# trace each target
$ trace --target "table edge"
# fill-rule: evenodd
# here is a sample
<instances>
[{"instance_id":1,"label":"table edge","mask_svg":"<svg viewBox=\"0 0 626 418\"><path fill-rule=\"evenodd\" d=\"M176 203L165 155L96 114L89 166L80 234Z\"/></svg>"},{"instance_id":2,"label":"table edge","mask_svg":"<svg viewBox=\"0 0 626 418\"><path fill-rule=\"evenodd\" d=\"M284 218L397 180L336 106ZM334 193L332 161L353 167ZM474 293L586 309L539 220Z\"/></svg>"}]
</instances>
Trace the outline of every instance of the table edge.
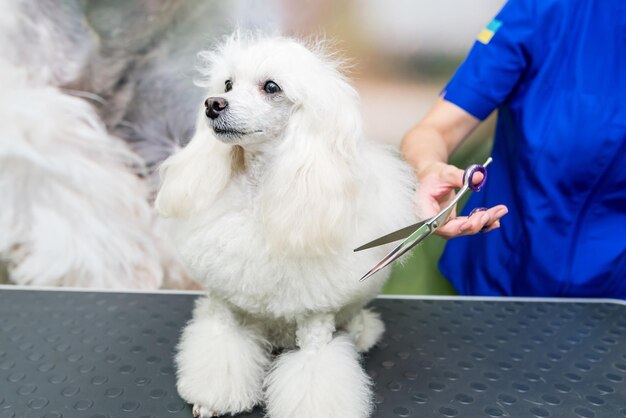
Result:
<instances>
[{"instance_id":1,"label":"table edge","mask_svg":"<svg viewBox=\"0 0 626 418\"><path fill-rule=\"evenodd\" d=\"M412 295L387 294L379 295L377 299L418 300L466 301L483 301L506 302L577 303L598 303L626 305L626 301L612 298L566 298L544 297L524 297L480 296L436 295ZM160 290L120 289L90 288L66 287L49 287L35 286L13 285L0 285L0 290L23 290L36 291L94 293L117 293L140 294L153 294L194 295L203 295L203 291L165 289Z\"/></svg>"}]
</instances>

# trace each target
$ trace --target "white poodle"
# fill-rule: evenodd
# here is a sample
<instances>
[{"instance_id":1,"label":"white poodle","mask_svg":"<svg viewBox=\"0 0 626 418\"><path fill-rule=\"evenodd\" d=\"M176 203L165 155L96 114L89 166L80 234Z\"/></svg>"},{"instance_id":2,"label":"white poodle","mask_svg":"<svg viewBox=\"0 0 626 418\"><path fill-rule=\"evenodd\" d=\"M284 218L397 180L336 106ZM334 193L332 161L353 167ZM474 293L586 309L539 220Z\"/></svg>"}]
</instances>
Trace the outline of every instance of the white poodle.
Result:
<instances>
[{"instance_id":1,"label":"white poodle","mask_svg":"<svg viewBox=\"0 0 626 418\"><path fill-rule=\"evenodd\" d=\"M389 246L356 253L351 250L366 241L415 221L412 200L414 175L394 152L364 139L357 94L340 73L336 62L289 39L245 37L235 34L216 51L202 53L207 99L198 117L195 135L187 146L162 164L162 186L155 202L160 214L170 219L176 246L188 268L208 291L197 303L191 320L183 331L176 358L179 395L194 405L194 414L207 417L242 412L264 403L271 418L366 418L372 410L370 380L359 364L359 353L369 350L381 337L385 327L377 314L363 307L379 292L388 275L388 269L361 283L358 279L390 250Z\"/></svg>"}]
</instances>

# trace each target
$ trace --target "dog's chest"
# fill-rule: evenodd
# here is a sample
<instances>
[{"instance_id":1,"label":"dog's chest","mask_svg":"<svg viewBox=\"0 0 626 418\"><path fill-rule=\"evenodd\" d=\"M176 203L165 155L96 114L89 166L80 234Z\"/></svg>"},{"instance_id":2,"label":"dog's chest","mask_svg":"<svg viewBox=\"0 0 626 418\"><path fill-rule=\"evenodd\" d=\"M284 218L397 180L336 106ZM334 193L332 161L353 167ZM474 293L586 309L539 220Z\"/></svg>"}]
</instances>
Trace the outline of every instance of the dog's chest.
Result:
<instances>
[{"instance_id":1,"label":"dog's chest","mask_svg":"<svg viewBox=\"0 0 626 418\"><path fill-rule=\"evenodd\" d=\"M369 288L376 283L376 279L364 284L358 282L359 266L365 264L338 257L321 260L292 259L288 257L278 257L268 253L259 224L250 209L223 214L207 224L205 228L197 228L194 234L186 234L183 242L179 242L182 256L192 272L211 293L231 303L244 311L257 315L266 315L278 318L291 318L305 311L334 311L379 289Z\"/></svg>"},{"instance_id":2,"label":"dog's chest","mask_svg":"<svg viewBox=\"0 0 626 418\"><path fill-rule=\"evenodd\" d=\"M346 305L367 297L379 290L382 278L375 277L363 284L357 280L363 273L364 266L373 265L383 254L374 254L379 251L356 253L348 250L323 257L293 257L286 254L274 254L269 250L261 217L257 205L258 183L254 182L255 176L241 176L221 193L221 197L208 210L186 222L179 230L177 245L186 264L197 279L203 283L210 291L245 311L261 315L270 315L276 317L291 317L303 311L337 310Z\"/></svg>"}]
</instances>

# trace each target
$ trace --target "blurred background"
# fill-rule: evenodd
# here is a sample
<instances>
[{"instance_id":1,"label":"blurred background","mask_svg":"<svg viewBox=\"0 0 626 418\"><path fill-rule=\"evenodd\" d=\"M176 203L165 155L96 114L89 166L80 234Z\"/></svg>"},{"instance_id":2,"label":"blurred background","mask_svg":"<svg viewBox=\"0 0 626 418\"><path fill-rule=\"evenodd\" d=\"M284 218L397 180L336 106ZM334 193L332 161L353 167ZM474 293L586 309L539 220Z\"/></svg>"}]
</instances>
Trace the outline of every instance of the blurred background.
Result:
<instances>
[{"instance_id":1,"label":"blurred background","mask_svg":"<svg viewBox=\"0 0 626 418\"><path fill-rule=\"evenodd\" d=\"M189 136L189 117L183 116L166 126L155 125L154 112L146 112L142 105L176 99L195 106L199 92L192 89L194 57L198 49L209 48L236 27L313 39L320 38L331 41L330 46L351 63L348 74L361 96L366 133L372 140L398 145L406 131L425 114L473 44L476 35L502 7L504 0L441 0L434 2L407 0L255 0L212 1L140 0L129 2L121 0L79 0L47 1L11 0L18 6L8 10L0 23L5 25L0 37L0 53L15 64L39 73L47 69L47 82L88 100L97 109L109 132L122 139L144 160L147 172L142 174L154 190L154 168L172 150L167 141L183 144ZM437 262L445 242L434 236L414 251L414 255L403 265L396 266L385 292L399 294L450 294L455 292L438 271ZM453 163L463 167L469 163L482 161L490 151L493 122L493 118L483 124L453 157ZM48 51L51 47L64 53L40 57L31 51L24 53L25 44ZM0 265L0 283L9 281L7 266L12 262L9 254ZM167 114L189 115L188 108L179 106ZM166 130L168 138L155 142L153 131L163 135ZM68 76L67 66L77 69ZM138 104L130 100L128 90Z\"/></svg>"}]
</instances>

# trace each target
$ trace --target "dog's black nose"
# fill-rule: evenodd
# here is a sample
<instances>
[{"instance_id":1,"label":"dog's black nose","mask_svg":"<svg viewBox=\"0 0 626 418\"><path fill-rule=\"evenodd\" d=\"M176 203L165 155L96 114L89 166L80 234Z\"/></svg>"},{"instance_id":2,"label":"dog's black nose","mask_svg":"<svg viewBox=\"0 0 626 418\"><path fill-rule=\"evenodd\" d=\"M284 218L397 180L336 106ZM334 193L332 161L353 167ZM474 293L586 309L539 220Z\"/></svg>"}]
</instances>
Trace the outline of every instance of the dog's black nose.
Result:
<instances>
[{"instance_id":1,"label":"dog's black nose","mask_svg":"<svg viewBox=\"0 0 626 418\"><path fill-rule=\"evenodd\" d=\"M205 102L206 111L205 112L207 116L212 119L216 119L228 106L228 102L224 98L218 97L208 97Z\"/></svg>"}]
</instances>

